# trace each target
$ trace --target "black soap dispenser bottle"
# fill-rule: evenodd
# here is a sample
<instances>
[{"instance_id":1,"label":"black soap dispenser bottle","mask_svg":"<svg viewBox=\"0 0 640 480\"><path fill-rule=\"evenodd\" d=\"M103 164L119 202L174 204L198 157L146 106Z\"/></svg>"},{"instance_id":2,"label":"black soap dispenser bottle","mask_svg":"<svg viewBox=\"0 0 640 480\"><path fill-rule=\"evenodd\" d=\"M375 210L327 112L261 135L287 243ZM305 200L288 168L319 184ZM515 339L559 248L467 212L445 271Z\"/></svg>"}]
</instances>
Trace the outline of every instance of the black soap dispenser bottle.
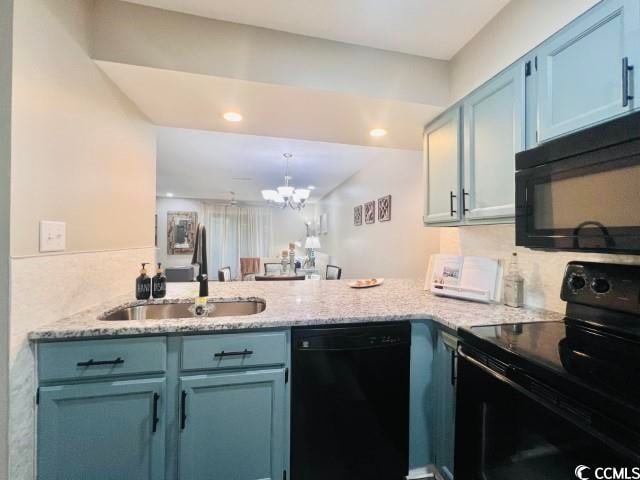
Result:
<instances>
[{"instance_id":1,"label":"black soap dispenser bottle","mask_svg":"<svg viewBox=\"0 0 640 480\"><path fill-rule=\"evenodd\" d=\"M140 271L140 275L136 279L136 298L139 300L146 300L150 298L151 292L151 278L147 274L145 266L149 263L142 263L142 268Z\"/></svg>"},{"instance_id":2,"label":"black soap dispenser bottle","mask_svg":"<svg viewBox=\"0 0 640 480\"><path fill-rule=\"evenodd\" d=\"M154 299L164 298L166 295L166 278L163 274L163 270L160 263L158 263L157 268L156 275L152 279L152 295Z\"/></svg>"}]
</instances>

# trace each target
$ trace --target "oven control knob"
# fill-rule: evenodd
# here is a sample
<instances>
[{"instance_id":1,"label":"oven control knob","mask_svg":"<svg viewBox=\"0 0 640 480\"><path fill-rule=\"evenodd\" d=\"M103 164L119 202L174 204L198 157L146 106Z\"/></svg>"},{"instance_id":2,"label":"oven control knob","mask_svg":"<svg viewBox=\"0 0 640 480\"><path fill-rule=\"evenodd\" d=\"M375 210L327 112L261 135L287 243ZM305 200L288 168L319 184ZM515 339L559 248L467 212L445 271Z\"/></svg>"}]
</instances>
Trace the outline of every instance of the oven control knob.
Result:
<instances>
[{"instance_id":1,"label":"oven control knob","mask_svg":"<svg viewBox=\"0 0 640 480\"><path fill-rule=\"evenodd\" d=\"M609 281L605 278L599 277L601 278L595 278L591 283L591 288L595 294L604 294L608 293L611 289L611 285Z\"/></svg>"},{"instance_id":2,"label":"oven control knob","mask_svg":"<svg viewBox=\"0 0 640 480\"><path fill-rule=\"evenodd\" d=\"M568 285L571 290L575 292L580 290L584 288L586 285L586 281L584 276L583 275L574 273L569 277L568 281Z\"/></svg>"}]
</instances>

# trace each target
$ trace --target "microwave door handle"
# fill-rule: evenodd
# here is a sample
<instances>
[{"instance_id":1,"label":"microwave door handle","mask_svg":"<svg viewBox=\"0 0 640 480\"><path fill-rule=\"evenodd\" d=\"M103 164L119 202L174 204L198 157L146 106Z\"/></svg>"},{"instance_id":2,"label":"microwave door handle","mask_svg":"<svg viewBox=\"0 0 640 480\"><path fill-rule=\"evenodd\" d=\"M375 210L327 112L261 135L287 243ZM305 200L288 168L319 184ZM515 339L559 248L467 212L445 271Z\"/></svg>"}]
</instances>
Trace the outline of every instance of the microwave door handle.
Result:
<instances>
[{"instance_id":1,"label":"microwave door handle","mask_svg":"<svg viewBox=\"0 0 640 480\"><path fill-rule=\"evenodd\" d=\"M574 248L579 250L580 246L580 238L579 236L582 229L589 226L598 228L601 232L607 249L612 249L615 245L615 241L610 234L608 229L602 223L594 221L585 221L580 224L574 228L573 232L574 242Z\"/></svg>"}]
</instances>

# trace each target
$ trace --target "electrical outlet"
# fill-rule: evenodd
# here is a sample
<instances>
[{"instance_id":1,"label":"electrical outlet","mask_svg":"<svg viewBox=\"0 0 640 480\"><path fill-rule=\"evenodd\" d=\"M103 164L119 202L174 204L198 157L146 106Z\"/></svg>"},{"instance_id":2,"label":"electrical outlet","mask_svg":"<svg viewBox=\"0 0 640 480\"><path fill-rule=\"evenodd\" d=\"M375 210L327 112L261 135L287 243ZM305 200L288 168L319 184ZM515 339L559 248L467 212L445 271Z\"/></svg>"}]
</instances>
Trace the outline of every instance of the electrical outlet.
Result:
<instances>
[{"instance_id":1,"label":"electrical outlet","mask_svg":"<svg viewBox=\"0 0 640 480\"><path fill-rule=\"evenodd\" d=\"M40 230L39 228L40 238L39 245L40 252L49 252L64 251L66 247L66 222L48 221L40 221Z\"/></svg>"}]
</instances>

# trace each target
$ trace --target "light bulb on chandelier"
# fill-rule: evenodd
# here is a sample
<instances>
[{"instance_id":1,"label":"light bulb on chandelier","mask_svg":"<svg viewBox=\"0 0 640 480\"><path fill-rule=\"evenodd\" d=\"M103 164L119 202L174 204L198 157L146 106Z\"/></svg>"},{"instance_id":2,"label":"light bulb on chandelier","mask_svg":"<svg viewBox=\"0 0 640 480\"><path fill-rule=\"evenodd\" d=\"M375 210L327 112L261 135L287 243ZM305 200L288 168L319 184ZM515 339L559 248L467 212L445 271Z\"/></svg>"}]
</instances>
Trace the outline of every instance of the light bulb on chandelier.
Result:
<instances>
[{"instance_id":1,"label":"light bulb on chandelier","mask_svg":"<svg viewBox=\"0 0 640 480\"><path fill-rule=\"evenodd\" d=\"M285 159L285 169L284 184L274 189L266 189L261 191L262 196L269 204L283 209L288 207L297 210L301 210L306 206L306 202L309 198L311 190L307 188L303 188L297 189L288 183L293 179L288 173L289 163L289 159L293 156L289 152L282 155Z\"/></svg>"}]
</instances>

